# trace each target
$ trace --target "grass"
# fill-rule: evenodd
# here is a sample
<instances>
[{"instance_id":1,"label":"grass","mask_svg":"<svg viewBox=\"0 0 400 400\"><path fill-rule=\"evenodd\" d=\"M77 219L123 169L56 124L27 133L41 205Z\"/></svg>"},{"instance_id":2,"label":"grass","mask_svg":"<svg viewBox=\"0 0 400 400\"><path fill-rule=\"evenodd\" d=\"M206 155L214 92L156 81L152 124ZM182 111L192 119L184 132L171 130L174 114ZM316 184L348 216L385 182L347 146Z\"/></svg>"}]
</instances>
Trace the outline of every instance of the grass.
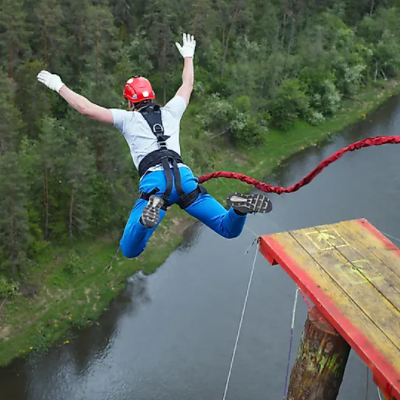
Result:
<instances>
[{"instance_id":1,"label":"grass","mask_svg":"<svg viewBox=\"0 0 400 400\"><path fill-rule=\"evenodd\" d=\"M0 328L2 335L0 342L0 365L7 365L15 356L24 356L30 352L47 350L51 343L57 342L58 345L69 344L69 340L59 341L72 326L83 327L95 323L96 318L107 308L109 303L124 287L124 283L127 278L141 269L146 275L154 272L166 259L173 249L179 245L182 239L181 235L173 235L165 245L157 246L154 240L149 245L149 251L136 259L130 260L126 259L119 253L110 266L111 260L117 249L117 244L104 241L79 242L72 253L68 248L62 247L51 250L52 260L49 260L49 253L44 257L47 261L40 273L43 279L40 292L36 298L30 299L20 296L7 303L4 310Z\"/></svg>"},{"instance_id":2,"label":"grass","mask_svg":"<svg viewBox=\"0 0 400 400\"><path fill-rule=\"evenodd\" d=\"M83 327L96 322L96 318L107 308L109 303L124 287L124 283L127 278L140 270L145 274L151 274L166 260L169 255L182 241L182 231L193 220L177 207L172 207L151 240L146 251L138 259L127 260L120 253L113 259L118 246L114 239L104 238L78 242L73 251L66 247L52 248L42 254L38 263L41 269L31 270L31 276L40 287L38 296L30 299L20 296L8 302L4 307L0 323L0 365L6 365L15 357L24 356L36 351L44 351L55 343L59 346L69 344L68 331L72 326ZM213 164L209 169L221 169L240 172L260 180L280 166L289 156L321 141L349 125L363 119L386 99L400 91L400 86L387 82L385 89L378 87L363 91L351 101L345 102L340 112L317 127L313 127L303 122L299 122L291 129L285 132L271 130L263 145L252 149L237 149L226 147L223 151L215 152ZM219 200L223 201L229 191L247 191L248 186L238 181L231 181L221 184L222 179L207 182L207 190ZM186 119L185 124L191 123Z\"/></svg>"}]
</instances>

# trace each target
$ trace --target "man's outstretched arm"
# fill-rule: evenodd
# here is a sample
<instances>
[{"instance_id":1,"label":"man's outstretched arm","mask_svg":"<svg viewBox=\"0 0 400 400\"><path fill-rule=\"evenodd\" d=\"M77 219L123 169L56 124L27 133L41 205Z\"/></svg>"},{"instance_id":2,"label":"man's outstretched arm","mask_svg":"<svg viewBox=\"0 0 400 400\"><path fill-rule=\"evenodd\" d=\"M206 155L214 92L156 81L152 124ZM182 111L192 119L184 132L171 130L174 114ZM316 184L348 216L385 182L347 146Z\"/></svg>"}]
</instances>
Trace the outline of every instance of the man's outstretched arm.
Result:
<instances>
[{"instance_id":1,"label":"man's outstretched arm","mask_svg":"<svg viewBox=\"0 0 400 400\"><path fill-rule=\"evenodd\" d=\"M109 109L99 106L91 102L87 99L71 90L64 84L59 76L46 71L41 71L37 77L38 80L49 88L57 92L76 110L82 115L101 122L109 124L113 124L114 122L113 115Z\"/></svg>"},{"instance_id":2,"label":"man's outstretched arm","mask_svg":"<svg viewBox=\"0 0 400 400\"><path fill-rule=\"evenodd\" d=\"M196 42L193 37L188 34L183 34L183 46L177 43L175 43L180 53L184 59L184 67L182 77L182 84L178 91L177 90L176 96L182 97L185 101L188 106L191 94L193 90L194 78L194 72L193 59L195 50Z\"/></svg>"}]
</instances>

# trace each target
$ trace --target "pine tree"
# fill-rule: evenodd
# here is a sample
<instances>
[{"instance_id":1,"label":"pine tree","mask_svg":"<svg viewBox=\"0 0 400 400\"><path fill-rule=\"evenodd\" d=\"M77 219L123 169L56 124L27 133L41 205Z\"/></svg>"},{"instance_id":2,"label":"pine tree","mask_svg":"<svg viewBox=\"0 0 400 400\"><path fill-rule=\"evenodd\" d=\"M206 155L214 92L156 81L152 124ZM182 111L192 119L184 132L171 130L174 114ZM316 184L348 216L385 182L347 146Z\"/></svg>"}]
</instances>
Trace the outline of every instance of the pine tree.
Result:
<instances>
[{"instance_id":1,"label":"pine tree","mask_svg":"<svg viewBox=\"0 0 400 400\"><path fill-rule=\"evenodd\" d=\"M132 5L132 2L128 0L115 0L111 2L111 9L114 17L115 23L119 30L119 39L122 43L126 37L132 34L137 23L138 12L137 11L137 5Z\"/></svg>"},{"instance_id":2,"label":"pine tree","mask_svg":"<svg viewBox=\"0 0 400 400\"><path fill-rule=\"evenodd\" d=\"M179 39L176 20L178 20L178 12L180 5L176 0L171 1L166 4L161 0L156 0L152 2L152 7L146 10L144 16L145 25L152 27L147 36L152 46L153 57L156 61L156 65L161 79L162 90L163 96L161 101L165 104L167 101L167 77L171 62L175 57L176 55L173 43Z\"/></svg>"},{"instance_id":3,"label":"pine tree","mask_svg":"<svg viewBox=\"0 0 400 400\"><path fill-rule=\"evenodd\" d=\"M46 116L51 114L50 112L52 103L58 100L56 95L37 81L36 76L44 67L42 63L38 61L28 62L21 65L16 72L15 77L17 88L15 98L15 104L21 111L23 127L23 130L29 138L36 139L40 132L42 119Z\"/></svg>"},{"instance_id":4,"label":"pine tree","mask_svg":"<svg viewBox=\"0 0 400 400\"><path fill-rule=\"evenodd\" d=\"M31 150L32 163L35 167L35 172L32 178L36 193L41 194L37 196L37 208L42 216L44 240L48 241L52 230L57 234L64 228L55 226L62 219L57 212L56 208L62 198L63 190L58 188L62 186L62 170L63 166L66 161L65 152L66 148L65 131L54 119L47 117L42 122L41 133L38 140L32 145Z\"/></svg>"},{"instance_id":5,"label":"pine tree","mask_svg":"<svg viewBox=\"0 0 400 400\"><path fill-rule=\"evenodd\" d=\"M0 156L4 154L5 152L15 150L18 142L17 134L21 126L21 115L14 105L14 93L15 87L10 79L8 79L4 73L0 70L0 116L1 114L0 123Z\"/></svg>"},{"instance_id":6,"label":"pine tree","mask_svg":"<svg viewBox=\"0 0 400 400\"><path fill-rule=\"evenodd\" d=\"M20 0L3 0L0 4L0 50L1 58L7 61L9 77L13 78L15 66L18 65L19 55L28 49L25 42L29 35L25 22L26 15L23 9L23 2Z\"/></svg>"},{"instance_id":7,"label":"pine tree","mask_svg":"<svg viewBox=\"0 0 400 400\"><path fill-rule=\"evenodd\" d=\"M9 152L0 157L0 259L2 268L10 269L13 279L15 279L17 271L21 271L23 267L29 243L29 237L28 216L26 206L28 201L27 194L27 187L25 178L19 156L14 152Z\"/></svg>"},{"instance_id":8,"label":"pine tree","mask_svg":"<svg viewBox=\"0 0 400 400\"><path fill-rule=\"evenodd\" d=\"M74 233L86 234L89 230L93 207L93 198L92 181L95 175L94 158L90 152L89 143L87 139L83 137L78 139L69 149L68 163L66 165L66 175L68 180L69 196L68 219L68 230L71 249L73 246Z\"/></svg>"},{"instance_id":9,"label":"pine tree","mask_svg":"<svg viewBox=\"0 0 400 400\"><path fill-rule=\"evenodd\" d=\"M35 27L39 30L42 44L43 63L45 68L53 70L54 62L53 63L55 48L63 35L63 31L61 28L64 17L60 6L56 0L42 0L35 6Z\"/></svg>"}]
</instances>

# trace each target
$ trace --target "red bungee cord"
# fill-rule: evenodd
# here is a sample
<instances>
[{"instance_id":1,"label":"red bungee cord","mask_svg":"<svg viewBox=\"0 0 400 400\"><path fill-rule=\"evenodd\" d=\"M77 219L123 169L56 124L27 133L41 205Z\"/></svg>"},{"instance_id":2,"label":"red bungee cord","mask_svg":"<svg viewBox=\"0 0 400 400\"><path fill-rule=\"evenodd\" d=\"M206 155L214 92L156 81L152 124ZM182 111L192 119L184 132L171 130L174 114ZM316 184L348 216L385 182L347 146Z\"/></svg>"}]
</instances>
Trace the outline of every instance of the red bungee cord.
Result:
<instances>
[{"instance_id":1,"label":"red bungee cord","mask_svg":"<svg viewBox=\"0 0 400 400\"><path fill-rule=\"evenodd\" d=\"M292 186L286 188L277 186L273 186L259 181L255 179L239 173L231 172L219 171L204 175L199 178L199 183L201 184L215 178L220 178L237 179L249 184L262 191L268 193L274 193L278 194L295 192L312 181L323 169L343 156L344 153L357 150L365 147L378 146L385 144L400 144L400 136L379 136L372 138L368 138L364 140L356 142L336 152L322 162L304 178Z\"/></svg>"}]
</instances>

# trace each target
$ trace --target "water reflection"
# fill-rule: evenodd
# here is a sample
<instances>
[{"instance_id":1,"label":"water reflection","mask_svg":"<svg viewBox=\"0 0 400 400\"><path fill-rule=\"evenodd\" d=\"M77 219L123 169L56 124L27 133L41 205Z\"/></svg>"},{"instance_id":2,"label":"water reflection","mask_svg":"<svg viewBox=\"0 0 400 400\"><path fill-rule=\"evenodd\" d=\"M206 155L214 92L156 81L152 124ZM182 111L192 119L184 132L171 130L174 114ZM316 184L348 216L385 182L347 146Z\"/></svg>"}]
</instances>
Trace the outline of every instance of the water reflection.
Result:
<instances>
[{"instance_id":1,"label":"water reflection","mask_svg":"<svg viewBox=\"0 0 400 400\"><path fill-rule=\"evenodd\" d=\"M107 353L107 349L118 336L118 321L120 317L128 315L132 317L137 313L141 305L151 302L147 289L147 277L141 274L137 274L129 279L126 289L118 296L118 300L111 303L109 309L102 314L97 324L87 329L72 331L80 340L74 340L70 350L77 373L84 373L90 360L94 358L102 357Z\"/></svg>"},{"instance_id":2,"label":"water reflection","mask_svg":"<svg viewBox=\"0 0 400 400\"><path fill-rule=\"evenodd\" d=\"M200 236L201 231L200 227L200 223L196 222L194 222L184 230L183 235L183 241L180 247L179 246L179 251L188 252L189 252L192 247L196 245Z\"/></svg>"}]
</instances>

